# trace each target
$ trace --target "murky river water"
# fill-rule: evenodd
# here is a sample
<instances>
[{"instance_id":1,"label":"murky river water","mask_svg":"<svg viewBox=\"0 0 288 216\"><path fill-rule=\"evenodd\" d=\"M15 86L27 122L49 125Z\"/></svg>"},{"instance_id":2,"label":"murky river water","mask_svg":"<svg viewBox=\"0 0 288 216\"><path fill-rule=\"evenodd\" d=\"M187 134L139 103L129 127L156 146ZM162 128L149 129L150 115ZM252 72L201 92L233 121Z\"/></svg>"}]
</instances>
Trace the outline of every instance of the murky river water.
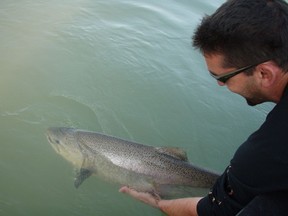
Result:
<instances>
[{"instance_id":1,"label":"murky river water","mask_svg":"<svg viewBox=\"0 0 288 216\"><path fill-rule=\"evenodd\" d=\"M51 126L67 126L96 131L155 146L176 146L184 148L188 153L191 162L220 172L225 168L237 147L262 123L272 106L268 104L255 107L248 107L243 99L231 93L224 87L219 87L206 71L206 67L200 54L191 47L191 37L196 26L204 14L212 13L224 0L166 1L104 0L30 0L14 1L2 0L0 4L0 63L1 67L0 90L0 138L1 142L0 159L0 216L15 216L48 215L61 216L158 215L162 215L159 211L137 202L118 192L118 185L104 182L96 177L89 178L78 190L73 187L74 172L72 166L55 153L46 140L45 129Z\"/></svg>"}]
</instances>

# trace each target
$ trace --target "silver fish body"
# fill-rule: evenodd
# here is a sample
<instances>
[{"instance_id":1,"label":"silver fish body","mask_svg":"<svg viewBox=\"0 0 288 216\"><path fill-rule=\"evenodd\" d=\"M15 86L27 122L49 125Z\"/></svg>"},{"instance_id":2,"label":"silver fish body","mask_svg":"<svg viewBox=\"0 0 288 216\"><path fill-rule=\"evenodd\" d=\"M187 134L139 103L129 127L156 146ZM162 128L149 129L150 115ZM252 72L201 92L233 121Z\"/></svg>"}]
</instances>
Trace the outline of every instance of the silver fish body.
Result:
<instances>
[{"instance_id":1,"label":"silver fish body","mask_svg":"<svg viewBox=\"0 0 288 216\"><path fill-rule=\"evenodd\" d=\"M144 145L94 132L85 131L71 128L49 128L47 131L47 138L57 153L61 155L66 159L74 164L79 170L74 182L75 187L79 187L82 182L92 174L98 175L117 183L131 187L139 191L151 192L161 194L160 188L165 185L180 186L186 186L200 188L207 188L211 187L219 176L218 174L195 166L188 162L187 157L185 152L178 148L164 147L155 147Z\"/></svg>"}]
</instances>

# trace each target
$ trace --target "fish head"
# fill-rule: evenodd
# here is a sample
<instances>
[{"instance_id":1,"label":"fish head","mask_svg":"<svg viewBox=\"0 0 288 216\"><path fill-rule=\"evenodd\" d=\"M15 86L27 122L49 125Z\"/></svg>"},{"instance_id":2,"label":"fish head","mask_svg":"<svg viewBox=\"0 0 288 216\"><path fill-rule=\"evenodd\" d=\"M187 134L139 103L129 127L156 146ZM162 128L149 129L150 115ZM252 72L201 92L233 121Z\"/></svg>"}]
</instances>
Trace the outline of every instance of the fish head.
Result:
<instances>
[{"instance_id":1,"label":"fish head","mask_svg":"<svg viewBox=\"0 0 288 216\"><path fill-rule=\"evenodd\" d=\"M72 128L56 127L52 127L47 129L46 135L49 142L55 151L59 154L64 158L69 161L75 166L77 167L81 167L84 158L80 147L78 144L77 139L75 135L76 131L77 130Z\"/></svg>"}]
</instances>

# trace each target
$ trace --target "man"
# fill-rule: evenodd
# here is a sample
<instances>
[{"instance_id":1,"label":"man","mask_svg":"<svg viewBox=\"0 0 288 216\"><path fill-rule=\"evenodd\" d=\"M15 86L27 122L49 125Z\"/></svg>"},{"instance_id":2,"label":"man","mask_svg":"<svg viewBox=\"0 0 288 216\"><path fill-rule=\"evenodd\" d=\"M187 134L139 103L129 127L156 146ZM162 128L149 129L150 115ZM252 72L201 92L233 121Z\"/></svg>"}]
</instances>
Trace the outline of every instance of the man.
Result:
<instances>
[{"instance_id":1,"label":"man","mask_svg":"<svg viewBox=\"0 0 288 216\"><path fill-rule=\"evenodd\" d=\"M221 86L225 86L231 91L244 97L249 105L253 106L267 101L276 103L275 107L268 115L262 126L255 132L239 147L227 168L206 197L202 198L189 198L170 200L157 200L148 194L140 193L126 187L121 188L120 191L126 193L155 207L159 208L169 215L180 216L191 215L236 215L255 198L262 197L275 201L275 210L282 209L283 211L273 215L288 215L287 206L288 202L288 78L288 4L283 0L228 0L213 14L204 18L196 30L193 40L193 46L200 50L204 57L210 74Z\"/></svg>"}]
</instances>

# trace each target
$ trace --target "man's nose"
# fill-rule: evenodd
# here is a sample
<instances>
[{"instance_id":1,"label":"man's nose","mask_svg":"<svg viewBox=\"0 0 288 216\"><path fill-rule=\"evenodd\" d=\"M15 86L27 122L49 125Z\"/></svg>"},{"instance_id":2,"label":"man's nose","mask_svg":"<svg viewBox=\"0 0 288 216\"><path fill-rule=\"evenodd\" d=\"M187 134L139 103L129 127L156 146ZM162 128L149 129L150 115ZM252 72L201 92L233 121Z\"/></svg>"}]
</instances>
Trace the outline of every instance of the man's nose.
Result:
<instances>
[{"instance_id":1,"label":"man's nose","mask_svg":"<svg viewBox=\"0 0 288 216\"><path fill-rule=\"evenodd\" d=\"M218 85L220 86L224 86L226 84L222 82L217 80Z\"/></svg>"}]
</instances>

